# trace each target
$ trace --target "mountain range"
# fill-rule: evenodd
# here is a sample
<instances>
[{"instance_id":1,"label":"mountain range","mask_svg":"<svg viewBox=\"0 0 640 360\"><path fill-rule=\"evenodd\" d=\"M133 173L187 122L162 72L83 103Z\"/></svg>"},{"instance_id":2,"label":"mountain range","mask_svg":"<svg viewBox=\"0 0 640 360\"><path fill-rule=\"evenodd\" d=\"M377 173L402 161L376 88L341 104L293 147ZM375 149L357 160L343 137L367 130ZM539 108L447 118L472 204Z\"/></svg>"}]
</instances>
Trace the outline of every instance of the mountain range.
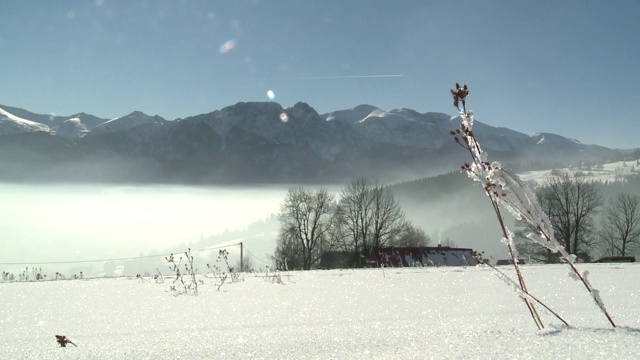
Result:
<instances>
[{"instance_id":1,"label":"mountain range","mask_svg":"<svg viewBox=\"0 0 640 360\"><path fill-rule=\"evenodd\" d=\"M103 119L85 113L63 116L36 114L23 109L0 105L0 181L23 182L103 182L209 184L308 183L340 183L356 177L367 177L388 181L406 180L454 171L467 159L468 153L453 141L449 133L460 125L460 118L433 112L421 113L408 109L383 110L370 105L362 105L349 109L320 114L305 102L286 109L274 102L243 102L211 112L181 119L170 120L137 112L113 119ZM621 159L625 152L596 145L588 145L559 135L547 133L526 134L476 121L475 134L492 159L522 169L559 167L583 162L596 163Z\"/></svg>"}]
</instances>

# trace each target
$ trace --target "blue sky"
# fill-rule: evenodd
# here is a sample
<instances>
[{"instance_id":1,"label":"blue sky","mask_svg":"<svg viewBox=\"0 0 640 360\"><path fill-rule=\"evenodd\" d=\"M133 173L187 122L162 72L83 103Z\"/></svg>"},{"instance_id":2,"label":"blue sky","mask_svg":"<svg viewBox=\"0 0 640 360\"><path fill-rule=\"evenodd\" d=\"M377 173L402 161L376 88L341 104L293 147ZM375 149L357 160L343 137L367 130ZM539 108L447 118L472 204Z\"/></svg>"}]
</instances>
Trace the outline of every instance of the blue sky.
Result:
<instances>
[{"instance_id":1,"label":"blue sky","mask_svg":"<svg viewBox=\"0 0 640 360\"><path fill-rule=\"evenodd\" d=\"M513 1L339 0L167 1L161 0L29 1L0 1L0 104L24 108L33 112L63 115L85 112L111 119L137 110L171 119L206 113L243 101L275 101L287 108L302 100L322 113L369 104L385 109L410 108L421 112L434 111L455 114L448 90L457 82L466 82L471 86L470 105L479 121L524 132L552 132L588 143L617 148L639 148L640 120L636 108L640 103L640 20L640 1Z\"/></svg>"}]
</instances>

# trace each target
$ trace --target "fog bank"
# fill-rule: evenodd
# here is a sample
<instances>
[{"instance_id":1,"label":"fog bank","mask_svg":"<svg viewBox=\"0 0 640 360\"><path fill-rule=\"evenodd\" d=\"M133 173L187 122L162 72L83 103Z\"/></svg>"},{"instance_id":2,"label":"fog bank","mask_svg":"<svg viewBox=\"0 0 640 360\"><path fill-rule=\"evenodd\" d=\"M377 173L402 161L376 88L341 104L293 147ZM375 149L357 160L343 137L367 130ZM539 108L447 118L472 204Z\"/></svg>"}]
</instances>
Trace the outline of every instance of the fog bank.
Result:
<instances>
[{"instance_id":1,"label":"fog bank","mask_svg":"<svg viewBox=\"0 0 640 360\"><path fill-rule=\"evenodd\" d=\"M133 257L197 241L203 236L210 236L229 230L241 230L251 223L277 213L287 191L287 186L233 187L136 186L85 185L30 185L0 184L2 199L0 203L0 232L3 240L0 244L0 264L13 263L78 261L111 258ZM12 266L2 265L4 271Z\"/></svg>"}]
</instances>

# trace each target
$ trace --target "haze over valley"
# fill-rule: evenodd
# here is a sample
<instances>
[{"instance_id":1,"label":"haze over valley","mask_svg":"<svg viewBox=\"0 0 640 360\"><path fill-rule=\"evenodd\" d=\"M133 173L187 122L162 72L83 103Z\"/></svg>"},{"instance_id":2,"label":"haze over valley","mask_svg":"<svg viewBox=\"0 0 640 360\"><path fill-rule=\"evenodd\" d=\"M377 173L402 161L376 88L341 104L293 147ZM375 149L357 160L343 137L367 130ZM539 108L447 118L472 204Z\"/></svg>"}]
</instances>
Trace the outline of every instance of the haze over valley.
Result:
<instances>
[{"instance_id":1,"label":"haze over valley","mask_svg":"<svg viewBox=\"0 0 640 360\"><path fill-rule=\"evenodd\" d=\"M286 110L276 103L241 103L210 113L172 121L138 112L109 120L82 113L65 117L54 117L5 106L0 113L0 160L3 200L0 206L0 228L8 241L2 243L0 264L129 258L185 251L189 247L205 248L227 243L234 257L239 257L236 245L242 239L259 266L270 263L278 227L276 215L289 186L329 187L335 195L350 178L367 177L391 185L408 219L432 238L432 244L443 243L476 249L496 258L505 257L499 230L490 217L490 205L481 190L457 170L467 154L448 135L460 119L437 113L420 114L408 109L386 111L367 105L320 115L309 105L301 103ZM574 164L594 164L637 156L638 149L620 150L585 144L558 135L543 133L528 135L478 122L477 134L490 155L521 171L557 168ZM444 181L428 178L449 173ZM264 227L248 227L261 221L269 223ZM86 266L101 269L100 262ZM59 264L77 268L85 265Z\"/></svg>"}]
</instances>

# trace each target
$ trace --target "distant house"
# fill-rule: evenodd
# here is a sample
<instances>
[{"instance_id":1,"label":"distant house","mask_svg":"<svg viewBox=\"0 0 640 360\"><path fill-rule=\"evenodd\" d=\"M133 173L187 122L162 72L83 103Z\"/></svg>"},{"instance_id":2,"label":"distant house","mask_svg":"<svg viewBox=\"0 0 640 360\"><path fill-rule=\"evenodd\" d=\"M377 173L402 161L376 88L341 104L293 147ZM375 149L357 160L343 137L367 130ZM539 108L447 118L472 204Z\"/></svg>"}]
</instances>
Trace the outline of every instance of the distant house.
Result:
<instances>
[{"instance_id":1,"label":"distant house","mask_svg":"<svg viewBox=\"0 0 640 360\"><path fill-rule=\"evenodd\" d=\"M631 256L627 256L623 257L622 256L619 256L615 257L604 257L599 259L593 262L600 263L632 263L636 261L635 257Z\"/></svg>"},{"instance_id":2,"label":"distant house","mask_svg":"<svg viewBox=\"0 0 640 360\"><path fill-rule=\"evenodd\" d=\"M474 250L466 248L454 248L440 245L436 247L385 247L377 249L377 261L373 266L409 267L416 266L474 266L479 263L475 256L476 252Z\"/></svg>"},{"instance_id":3,"label":"distant house","mask_svg":"<svg viewBox=\"0 0 640 360\"><path fill-rule=\"evenodd\" d=\"M499 266L504 265L512 265L513 263L514 262L510 259L501 259L497 261L495 265ZM523 265L525 264L525 260L520 258L520 259L517 260L519 265Z\"/></svg>"}]
</instances>

